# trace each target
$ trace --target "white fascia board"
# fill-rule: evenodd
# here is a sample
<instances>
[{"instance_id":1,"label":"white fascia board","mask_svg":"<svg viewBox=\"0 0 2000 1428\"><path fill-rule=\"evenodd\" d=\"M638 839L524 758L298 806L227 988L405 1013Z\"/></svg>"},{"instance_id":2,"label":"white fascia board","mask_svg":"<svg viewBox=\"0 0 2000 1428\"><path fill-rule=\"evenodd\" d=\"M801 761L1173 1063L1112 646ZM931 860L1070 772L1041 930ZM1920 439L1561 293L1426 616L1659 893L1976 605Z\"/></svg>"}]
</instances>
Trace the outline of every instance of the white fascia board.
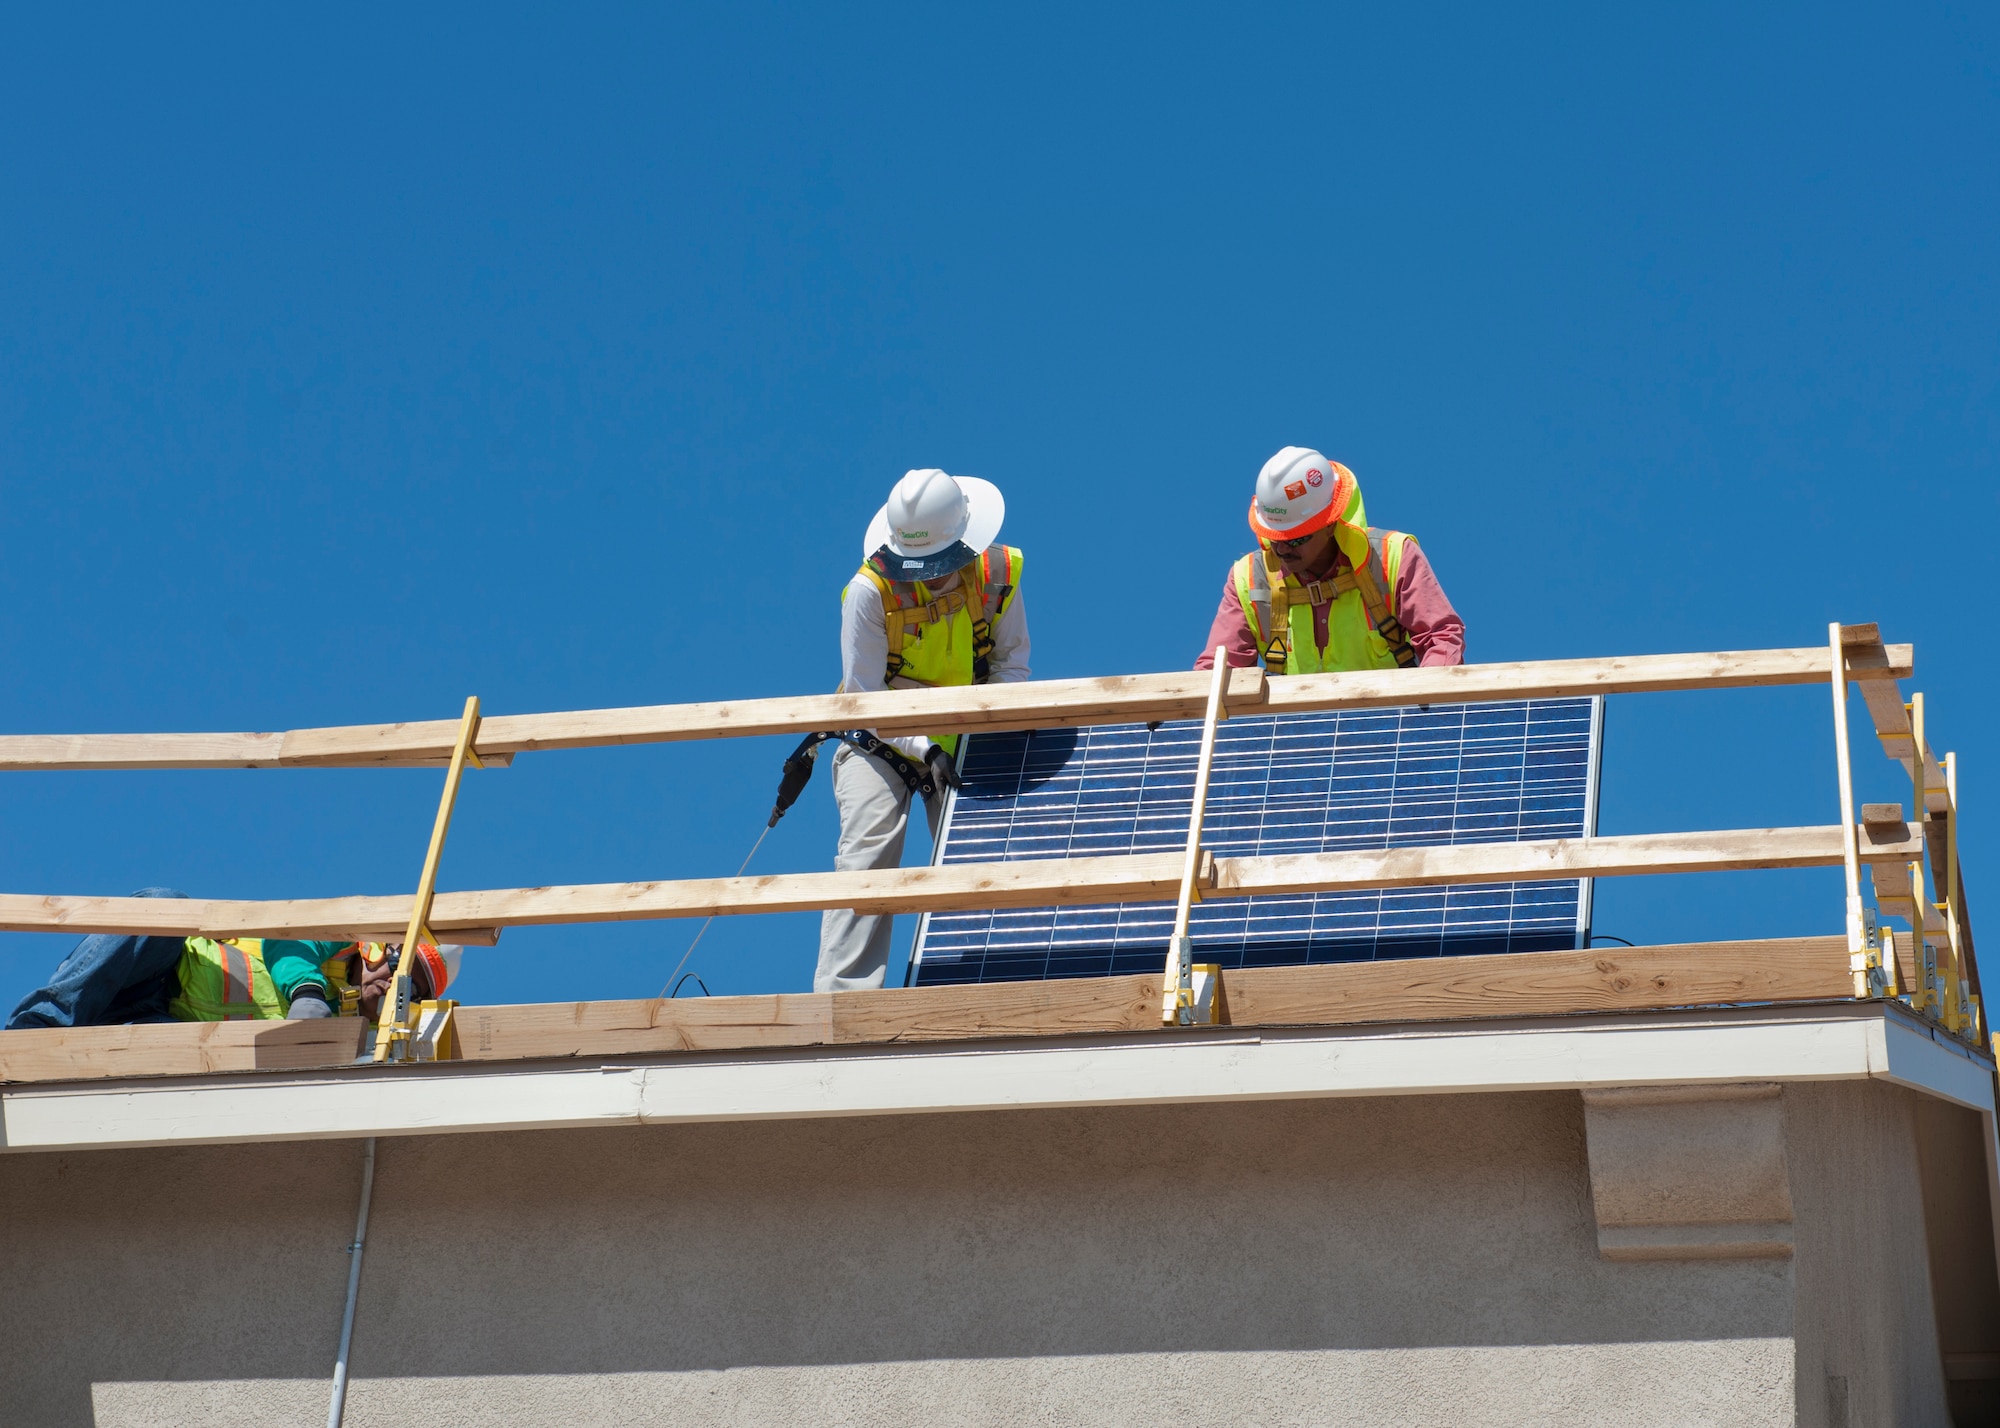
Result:
<instances>
[{"instance_id":1,"label":"white fascia board","mask_svg":"<svg viewBox=\"0 0 2000 1428\"><path fill-rule=\"evenodd\" d=\"M1868 1023L1871 1033L1872 1075L1992 1116L1995 1109L1995 1087L1993 1066L1977 1058L1969 1048L1940 1029L1890 1016Z\"/></svg>"},{"instance_id":2,"label":"white fascia board","mask_svg":"<svg viewBox=\"0 0 2000 1428\"><path fill-rule=\"evenodd\" d=\"M1755 1019L1620 1020L1353 1032L1194 1033L1100 1040L735 1054L601 1065L419 1068L21 1089L0 1094L0 1146L15 1150L182 1144L623 1125L1322 1097L1519 1091L1638 1085L1881 1078L1991 1112L1993 1075L1986 1065L1890 1014L1778 1013Z\"/></svg>"},{"instance_id":3,"label":"white fascia board","mask_svg":"<svg viewBox=\"0 0 2000 1428\"><path fill-rule=\"evenodd\" d=\"M387 1073L349 1075L314 1073L282 1077L209 1077L197 1081L127 1082L115 1088L67 1087L5 1092L0 1150L146 1146L313 1139L638 1123L643 1067L591 1067L447 1076Z\"/></svg>"}]
</instances>

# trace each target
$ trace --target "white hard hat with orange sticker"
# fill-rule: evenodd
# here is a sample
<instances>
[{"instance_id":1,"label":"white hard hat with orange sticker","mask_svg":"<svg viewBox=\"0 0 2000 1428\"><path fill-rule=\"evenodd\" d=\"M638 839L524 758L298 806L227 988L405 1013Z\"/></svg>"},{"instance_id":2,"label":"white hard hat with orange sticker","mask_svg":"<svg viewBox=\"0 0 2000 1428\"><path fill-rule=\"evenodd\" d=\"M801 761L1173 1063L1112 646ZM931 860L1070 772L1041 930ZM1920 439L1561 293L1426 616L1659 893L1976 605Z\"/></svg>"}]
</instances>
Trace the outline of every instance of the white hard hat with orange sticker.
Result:
<instances>
[{"instance_id":1,"label":"white hard hat with orange sticker","mask_svg":"<svg viewBox=\"0 0 2000 1428\"><path fill-rule=\"evenodd\" d=\"M1272 540L1296 540L1331 525L1345 511L1354 492L1355 478L1345 467L1308 448L1287 446L1270 458L1259 472L1249 515L1250 527L1261 537Z\"/></svg>"}]
</instances>

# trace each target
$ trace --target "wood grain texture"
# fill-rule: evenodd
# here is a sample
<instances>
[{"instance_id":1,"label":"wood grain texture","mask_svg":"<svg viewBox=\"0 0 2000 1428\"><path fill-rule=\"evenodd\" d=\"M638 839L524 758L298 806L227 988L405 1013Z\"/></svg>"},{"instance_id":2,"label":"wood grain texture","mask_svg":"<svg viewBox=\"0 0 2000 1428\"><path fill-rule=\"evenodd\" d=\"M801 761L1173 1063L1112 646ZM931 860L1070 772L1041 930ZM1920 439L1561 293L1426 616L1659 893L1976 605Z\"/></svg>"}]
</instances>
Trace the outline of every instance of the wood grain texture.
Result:
<instances>
[{"instance_id":1,"label":"wood grain texture","mask_svg":"<svg viewBox=\"0 0 2000 1428\"><path fill-rule=\"evenodd\" d=\"M1844 938L1837 936L1236 970L1224 974L1225 1021L1239 1027L1339 1026L1615 1013L1735 1004L1847 1000L1851 992ZM466 1061L502 1062L821 1046L856 1046L1157 1033L1160 978L1148 975L883 991L460 1008L461 1042ZM209 1023L0 1033L0 1079L27 1083L350 1065L359 1050L360 1020L342 1017L331 1021Z\"/></svg>"},{"instance_id":2,"label":"wood grain texture","mask_svg":"<svg viewBox=\"0 0 2000 1428\"><path fill-rule=\"evenodd\" d=\"M1215 889L1205 897L1269 895L1340 889L1370 889L1564 878L1645 875L1839 865L1844 860L1838 826L1641 835L1243 858L1218 858ZM1862 835L1863 858L1871 862L1914 857L1918 842L1900 825L1868 827Z\"/></svg>"},{"instance_id":3,"label":"wood grain texture","mask_svg":"<svg viewBox=\"0 0 2000 1428\"><path fill-rule=\"evenodd\" d=\"M369 766L442 769L448 762L448 753L356 760L342 764L290 759L284 756L287 733L169 733L161 734L0 735L0 772ZM512 753L481 754L487 768L510 766Z\"/></svg>"},{"instance_id":4,"label":"wood grain texture","mask_svg":"<svg viewBox=\"0 0 2000 1428\"><path fill-rule=\"evenodd\" d=\"M994 731L1202 717L1209 676L1178 672L1008 684L492 716L483 723L476 750L489 764L504 764L516 753L629 744L786 734L865 726L887 734ZM1240 713L1263 708L1276 712L1811 683L1831 678L1831 653L1825 646L1788 649L1616 657L1295 676L1269 681L1260 669L1231 670L1228 707ZM458 723L449 719L294 730L283 733L40 735L0 736L0 770L440 766L449 756ZM1872 703L1899 702L1892 681L1912 674L1912 646L1857 645L1847 652L1848 673Z\"/></svg>"},{"instance_id":5,"label":"wood grain texture","mask_svg":"<svg viewBox=\"0 0 2000 1428\"><path fill-rule=\"evenodd\" d=\"M494 715L484 721L478 746L481 755L705 739L805 733L831 729L872 728L885 735L1008 730L1200 717L1205 709L1209 675L1189 672L638 707L524 715ZM292 731L285 736L283 758L287 765L370 764L449 752L452 723L432 722ZM1232 670L1228 702L1240 712L1261 705L1268 683L1261 669Z\"/></svg>"},{"instance_id":6,"label":"wood grain texture","mask_svg":"<svg viewBox=\"0 0 2000 1428\"><path fill-rule=\"evenodd\" d=\"M805 993L748 996L541 1004L460 1008L461 1053L464 1060L487 1061L821 1045L833 1040L830 994Z\"/></svg>"},{"instance_id":7,"label":"wood grain texture","mask_svg":"<svg viewBox=\"0 0 2000 1428\"><path fill-rule=\"evenodd\" d=\"M443 938L465 929L851 908L884 913L1172 900L1178 890L1182 856L1171 853L1008 863L440 893L428 924ZM1830 826L1554 840L1258 858L1220 858L1203 865L1204 899L1328 890L1834 865L1841 861L1839 829ZM325 937L392 938L402 933L413 901L409 894L292 901L184 900L0 895L0 930ZM1871 863L1916 858L1919 845L1901 825L1875 825L1862 830L1862 857Z\"/></svg>"},{"instance_id":8,"label":"wood grain texture","mask_svg":"<svg viewBox=\"0 0 2000 1428\"><path fill-rule=\"evenodd\" d=\"M1536 1016L1667 1009L1744 1003L1852 999L1844 937L1826 936L1773 940L1418 959L1305 967L1248 969L1224 973L1231 1025L1314 1025Z\"/></svg>"},{"instance_id":9,"label":"wood grain texture","mask_svg":"<svg viewBox=\"0 0 2000 1428\"><path fill-rule=\"evenodd\" d=\"M1018 1036L1094 1035L1111 1032L1159 1030L1161 978L1157 973L1096 978L832 993L834 1039L837 1044L878 1044Z\"/></svg>"},{"instance_id":10,"label":"wood grain texture","mask_svg":"<svg viewBox=\"0 0 2000 1428\"><path fill-rule=\"evenodd\" d=\"M231 1021L72 1028L44 1028L0 1031L0 1082L28 1082L326 1068L352 1064L360 1052L363 1023L356 1017L299 1021Z\"/></svg>"},{"instance_id":11,"label":"wood grain texture","mask_svg":"<svg viewBox=\"0 0 2000 1428\"><path fill-rule=\"evenodd\" d=\"M1416 703L1448 703L1801 684L1831 680L1831 650L1823 647L1602 658L1300 675L1272 681L1267 705L1271 712L1398 706ZM1910 676L1914 647L1897 645L1848 653L1848 678L1866 684Z\"/></svg>"}]
</instances>

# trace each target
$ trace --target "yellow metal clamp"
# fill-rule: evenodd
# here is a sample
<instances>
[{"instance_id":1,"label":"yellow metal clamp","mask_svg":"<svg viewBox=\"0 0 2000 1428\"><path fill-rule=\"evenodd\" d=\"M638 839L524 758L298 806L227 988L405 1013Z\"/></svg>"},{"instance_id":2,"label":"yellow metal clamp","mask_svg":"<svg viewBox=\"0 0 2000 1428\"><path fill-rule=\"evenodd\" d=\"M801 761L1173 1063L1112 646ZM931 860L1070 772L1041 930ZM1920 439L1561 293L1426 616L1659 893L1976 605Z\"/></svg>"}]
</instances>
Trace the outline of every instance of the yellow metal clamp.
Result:
<instances>
[{"instance_id":1,"label":"yellow metal clamp","mask_svg":"<svg viewBox=\"0 0 2000 1428\"><path fill-rule=\"evenodd\" d=\"M480 722L479 701L475 695L466 702L412 910L389 995L384 997L372 1057L377 1065L393 1060L450 1059L437 1055L440 1045L455 1046L451 1015L456 1002L414 1001L413 975L419 942L434 939L427 925L434 898L439 867L462 773L469 760L479 766L473 748Z\"/></svg>"}]
</instances>

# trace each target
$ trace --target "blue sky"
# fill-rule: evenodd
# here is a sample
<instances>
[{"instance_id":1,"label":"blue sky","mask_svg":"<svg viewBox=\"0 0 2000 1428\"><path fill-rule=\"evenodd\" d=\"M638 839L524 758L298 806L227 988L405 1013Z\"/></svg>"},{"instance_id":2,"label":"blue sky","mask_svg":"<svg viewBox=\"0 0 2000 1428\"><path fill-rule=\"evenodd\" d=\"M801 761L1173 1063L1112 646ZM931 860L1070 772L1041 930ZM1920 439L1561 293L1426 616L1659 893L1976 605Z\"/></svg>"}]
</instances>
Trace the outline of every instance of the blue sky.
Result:
<instances>
[{"instance_id":1,"label":"blue sky","mask_svg":"<svg viewBox=\"0 0 2000 1428\"><path fill-rule=\"evenodd\" d=\"M1422 9L826 8L717 8L43 10L13 14L0 65L0 727L12 732L250 729L452 716L470 692L498 713L822 691L837 680L837 608L869 515L904 468L935 464L998 481L1023 548L1039 677L1185 668L1205 635L1256 468L1280 444L1315 444L1360 474L1374 521L1416 533L1468 623L1474 660L1817 644L1836 618L1915 642L1938 744L1962 751L1966 858L1975 902L1993 862L1991 557L2000 353L2000 20L1974 6ZM428 771L245 771L0 777L0 889L112 894L150 883L244 898L398 891L414 886L440 778ZM458 889L732 873L763 822L787 740L538 755L468 780L442 878ZM1817 689L1613 700L1601 826L1615 832L1833 821L1830 701ZM1601 883L1597 928L1641 942L1838 930L1839 875L1817 872ZM692 923L519 930L469 959L461 994L482 1002L656 995ZM691 963L717 993L807 986L817 917L718 920ZM759 853L760 871L826 866L834 823L823 780ZM0 1003L32 987L71 939L0 936ZM1856 739L1862 795L1909 799L1901 774Z\"/></svg>"}]
</instances>

